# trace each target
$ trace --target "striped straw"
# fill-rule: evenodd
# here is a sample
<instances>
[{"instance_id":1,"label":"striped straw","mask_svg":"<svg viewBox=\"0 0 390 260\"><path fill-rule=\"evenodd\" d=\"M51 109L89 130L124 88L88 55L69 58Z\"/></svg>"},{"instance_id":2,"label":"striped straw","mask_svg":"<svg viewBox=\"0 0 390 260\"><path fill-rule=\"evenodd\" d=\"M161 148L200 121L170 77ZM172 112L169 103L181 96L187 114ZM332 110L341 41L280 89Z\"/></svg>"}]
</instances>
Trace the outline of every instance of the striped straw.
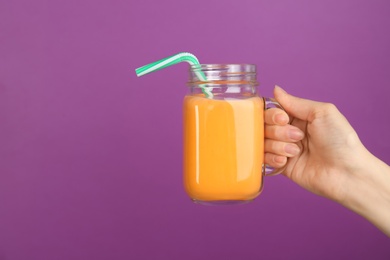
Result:
<instances>
[{"instance_id":1,"label":"striped straw","mask_svg":"<svg viewBox=\"0 0 390 260\"><path fill-rule=\"evenodd\" d=\"M173 65L182 62L186 62L190 64L191 65L198 65L200 64L197 58L193 54L186 52L182 52L166 58L165 58L149 64L143 66L135 70L138 77L142 76L147 74ZM199 85L206 97L210 98L214 97L211 91L203 85ZM203 81L207 81L207 79L205 75L202 71L196 70L195 73L199 80Z\"/></svg>"}]
</instances>

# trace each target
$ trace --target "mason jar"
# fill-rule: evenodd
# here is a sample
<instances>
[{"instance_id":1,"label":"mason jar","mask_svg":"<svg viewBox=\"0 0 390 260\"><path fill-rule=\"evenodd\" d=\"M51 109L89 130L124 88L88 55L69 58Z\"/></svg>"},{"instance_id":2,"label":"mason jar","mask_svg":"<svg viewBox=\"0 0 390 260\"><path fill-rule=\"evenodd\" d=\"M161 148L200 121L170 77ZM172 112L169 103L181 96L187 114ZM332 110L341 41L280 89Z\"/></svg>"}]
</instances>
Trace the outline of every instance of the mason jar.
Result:
<instances>
[{"instance_id":1,"label":"mason jar","mask_svg":"<svg viewBox=\"0 0 390 260\"><path fill-rule=\"evenodd\" d=\"M258 84L256 72L256 65L250 64L201 64L190 66L188 86L188 92L184 99L183 109L184 141L184 185L186 192L194 202L204 204L235 204L253 201L261 192L263 187L263 179L265 175L264 152L264 111L268 106L277 106L279 105L270 99L262 98L257 89Z\"/></svg>"}]
</instances>

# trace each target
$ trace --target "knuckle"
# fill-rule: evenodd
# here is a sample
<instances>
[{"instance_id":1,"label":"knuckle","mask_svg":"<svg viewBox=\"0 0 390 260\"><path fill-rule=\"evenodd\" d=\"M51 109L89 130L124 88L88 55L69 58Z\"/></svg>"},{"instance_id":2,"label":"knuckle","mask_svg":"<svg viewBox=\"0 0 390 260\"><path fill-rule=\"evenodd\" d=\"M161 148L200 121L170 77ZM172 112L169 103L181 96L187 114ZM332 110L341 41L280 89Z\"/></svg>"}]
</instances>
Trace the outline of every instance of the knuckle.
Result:
<instances>
[{"instance_id":1,"label":"knuckle","mask_svg":"<svg viewBox=\"0 0 390 260\"><path fill-rule=\"evenodd\" d=\"M276 127L272 125L268 125L268 127L266 124L265 129L265 134L267 138L275 138L275 131L276 131L275 129Z\"/></svg>"},{"instance_id":2,"label":"knuckle","mask_svg":"<svg viewBox=\"0 0 390 260\"><path fill-rule=\"evenodd\" d=\"M322 103L318 108L314 109L312 113L309 118L309 121L312 121L316 119L323 118L327 116L338 112L338 109L335 104L331 103Z\"/></svg>"},{"instance_id":3,"label":"knuckle","mask_svg":"<svg viewBox=\"0 0 390 260\"><path fill-rule=\"evenodd\" d=\"M284 148L283 142L272 140L266 140L266 142L267 150L275 154L283 154L283 146Z\"/></svg>"},{"instance_id":4,"label":"knuckle","mask_svg":"<svg viewBox=\"0 0 390 260\"><path fill-rule=\"evenodd\" d=\"M335 104L331 103L326 103L322 106L324 107L324 111L329 112L331 112L338 111L338 110Z\"/></svg>"},{"instance_id":5,"label":"knuckle","mask_svg":"<svg viewBox=\"0 0 390 260\"><path fill-rule=\"evenodd\" d=\"M288 132L290 128L291 130L291 125L287 125L281 126L277 125L273 125L271 126L266 126L265 129L265 137L277 141L287 141L289 140L289 136Z\"/></svg>"}]
</instances>

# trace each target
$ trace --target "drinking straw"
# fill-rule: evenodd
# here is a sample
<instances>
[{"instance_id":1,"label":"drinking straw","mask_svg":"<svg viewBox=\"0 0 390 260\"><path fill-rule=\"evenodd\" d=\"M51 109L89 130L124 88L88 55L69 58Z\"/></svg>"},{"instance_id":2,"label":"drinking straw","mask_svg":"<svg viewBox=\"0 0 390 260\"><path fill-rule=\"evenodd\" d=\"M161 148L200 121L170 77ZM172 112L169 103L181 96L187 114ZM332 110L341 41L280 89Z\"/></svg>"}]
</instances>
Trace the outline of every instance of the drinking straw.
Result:
<instances>
[{"instance_id":1,"label":"drinking straw","mask_svg":"<svg viewBox=\"0 0 390 260\"><path fill-rule=\"evenodd\" d=\"M142 76L147 74L173 65L182 62L186 62L190 64L191 65L198 65L200 64L198 60L195 55L192 54L187 52L182 52L162 59L149 64L143 66L135 70L138 77ZM199 85L206 97L210 98L214 97L210 90L203 85ZM196 69L195 73L199 80L203 81L207 81L207 79L205 75L202 71Z\"/></svg>"}]
</instances>

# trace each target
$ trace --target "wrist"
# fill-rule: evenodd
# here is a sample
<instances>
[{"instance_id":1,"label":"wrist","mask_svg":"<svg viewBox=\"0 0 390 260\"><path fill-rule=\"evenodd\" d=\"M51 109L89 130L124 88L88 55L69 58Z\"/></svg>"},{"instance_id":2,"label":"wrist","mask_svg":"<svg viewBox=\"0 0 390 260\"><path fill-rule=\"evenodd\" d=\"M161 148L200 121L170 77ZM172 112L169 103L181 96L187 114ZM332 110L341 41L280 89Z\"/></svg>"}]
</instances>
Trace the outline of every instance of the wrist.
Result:
<instances>
[{"instance_id":1,"label":"wrist","mask_svg":"<svg viewBox=\"0 0 390 260\"><path fill-rule=\"evenodd\" d=\"M390 167L386 164L374 156L364 148L360 153L359 158L359 162L348 170L348 174L349 178L344 197L340 203L351 210L365 218L375 225L390 237Z\"/></svg>"}]
</instances>

